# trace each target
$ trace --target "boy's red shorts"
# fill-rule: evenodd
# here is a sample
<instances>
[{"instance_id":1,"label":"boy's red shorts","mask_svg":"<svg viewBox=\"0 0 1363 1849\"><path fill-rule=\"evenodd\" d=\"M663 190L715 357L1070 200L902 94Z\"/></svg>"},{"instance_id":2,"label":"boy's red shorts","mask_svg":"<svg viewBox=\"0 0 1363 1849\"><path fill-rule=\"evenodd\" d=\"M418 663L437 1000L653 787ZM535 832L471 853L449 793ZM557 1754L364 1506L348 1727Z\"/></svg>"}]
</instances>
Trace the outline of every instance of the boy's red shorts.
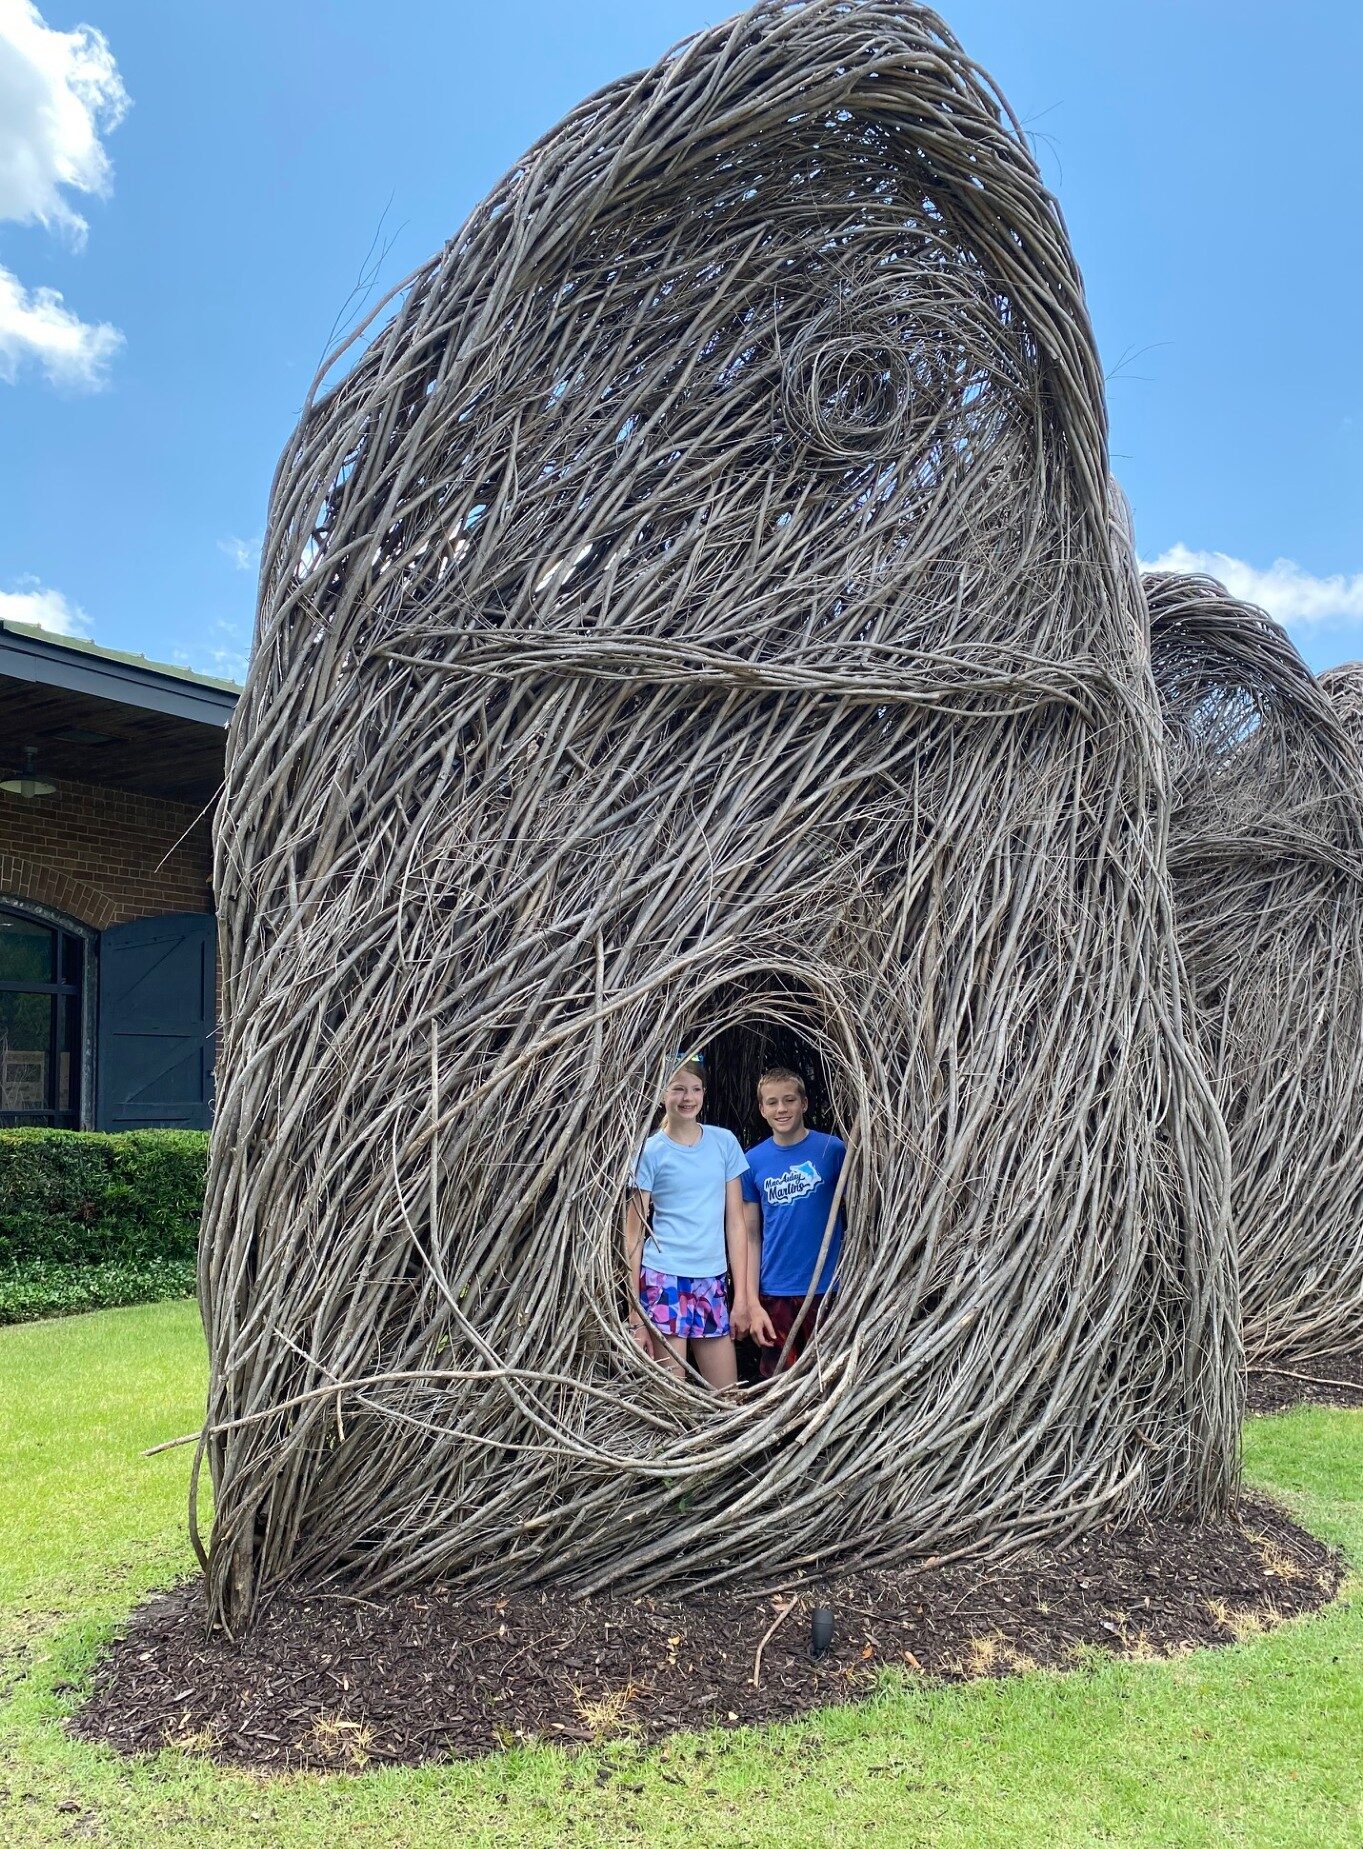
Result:
<instances>
[{"instance_id":1,"label":"boy's red shorts","mask_svg":"<svg viewBox=\"0 0 1363 1849\"><path fill-rule=\"evenodd\" d=\"M777 1338L775 1346L760 1346L760 1371L762 1379L770 1379L775 1376L782 1349L805 1300L803 1295L790 1296L759 1293L759 1301L770 1319ZM813 1297L796 1333L785 1362L787 1369L811 1345L823 1309L826 1293L818 1293Z\"/></svg>"}]
</instances>

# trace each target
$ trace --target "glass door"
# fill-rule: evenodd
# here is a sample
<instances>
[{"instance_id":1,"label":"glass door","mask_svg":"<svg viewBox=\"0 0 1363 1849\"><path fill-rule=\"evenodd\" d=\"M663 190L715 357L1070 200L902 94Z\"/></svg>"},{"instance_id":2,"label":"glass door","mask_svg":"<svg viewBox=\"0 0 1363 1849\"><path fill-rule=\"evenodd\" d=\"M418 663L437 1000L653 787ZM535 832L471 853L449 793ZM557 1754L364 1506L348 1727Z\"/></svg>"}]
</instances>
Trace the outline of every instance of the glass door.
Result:
<instances>
[{"instance_id":1,"label":"glass door","mask_svg":"<svg viewBox=\"0 0 1363 1849\"><path fill-rule=\"evenodd\" d=\"M15 910L0 908L0 1128L27 1125L79 1128L82 1066L82 1001L85 976L85 944L79 936Z\"/></svg>"}]
</instances>

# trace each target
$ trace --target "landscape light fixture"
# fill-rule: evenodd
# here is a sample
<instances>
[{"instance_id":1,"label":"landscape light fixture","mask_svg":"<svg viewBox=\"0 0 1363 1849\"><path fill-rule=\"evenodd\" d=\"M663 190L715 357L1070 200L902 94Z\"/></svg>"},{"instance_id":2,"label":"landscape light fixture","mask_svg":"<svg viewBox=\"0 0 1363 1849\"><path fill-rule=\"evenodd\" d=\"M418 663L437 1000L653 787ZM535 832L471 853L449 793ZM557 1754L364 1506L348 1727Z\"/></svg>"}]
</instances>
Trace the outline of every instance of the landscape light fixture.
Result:
<instances>
[{"instance_id":1,"label":"landscape light fixture","mask_svg":"<svg viewBox=\"0 0 1363 1849\"><path fill-rule=\"evenodd\" d=\"M812 1660L818 1661L827 1653L833 1643L835 1632L834 1612L827 1605L814 1608L811 1619L810 1654Z\"/></svg>"},{"instance_id":2,"label":"landscape light fixture","mask_svg":"<svg viewBox=\"0 0 1363 1849\"><path fill-rule=\"evenodd\" d=\"M37 798L54 794L57 785L38 776L35 767L36 751L35 747L26 747L24 769L20 775L0 781L0 790L24 798Z\"/></svg>"}]
</instances>

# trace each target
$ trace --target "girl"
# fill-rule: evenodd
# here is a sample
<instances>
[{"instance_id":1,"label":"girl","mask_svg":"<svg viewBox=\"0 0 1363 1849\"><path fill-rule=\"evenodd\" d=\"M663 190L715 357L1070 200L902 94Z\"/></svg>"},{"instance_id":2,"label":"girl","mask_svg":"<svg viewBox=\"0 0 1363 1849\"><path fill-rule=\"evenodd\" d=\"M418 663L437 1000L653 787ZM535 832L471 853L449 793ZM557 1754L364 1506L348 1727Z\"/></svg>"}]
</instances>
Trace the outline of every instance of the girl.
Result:
<instances>
[{"instance_id":1,"label":"girl","mask_svg":"<svg viewBox=\"0 0 1363 1849\"><path fill-rule=\"evenodd\" d=\"M663 1125L646 1142L637 1163L626 1213L626 1258L639 1303L629 1311L629 1325L636 1344L681 1378L690 1342L695 1367L712 1388L733 1386L737 1376L732 1333L745 1333L750 1320L745 1227L740 1178L749 1166L732 1132L700 1121L705 1095L703 1066L698 1058L682 1061L663 1092ZM726 1295L725 1268L732 1272L734 1293L732 1319Z\"/></svg>"}]
</instances>

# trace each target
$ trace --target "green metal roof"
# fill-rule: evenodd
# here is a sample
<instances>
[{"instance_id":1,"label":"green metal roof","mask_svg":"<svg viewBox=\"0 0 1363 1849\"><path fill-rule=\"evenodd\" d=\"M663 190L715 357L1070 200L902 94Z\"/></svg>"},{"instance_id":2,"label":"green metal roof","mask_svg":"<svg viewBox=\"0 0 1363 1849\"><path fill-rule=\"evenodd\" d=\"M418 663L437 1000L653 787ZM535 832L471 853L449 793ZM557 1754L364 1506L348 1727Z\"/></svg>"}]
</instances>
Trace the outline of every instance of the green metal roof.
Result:
<instances>
[{"instance_id":1,"label":"green metal roof","mask_svg":"<svg viewBox=\"0 0 1363 1849\"><path fill-rule=\"evenodd\" d=\"M239 695L243 690L242 685L231 680L210 676L179 666L156 661L141 654L102 647L88 640L54 632L40 626L26 624L7 619L0 619L0 630L64 649L68 649L112 663L121 664L147 672Z\"/></svg>"}]
</instances>

